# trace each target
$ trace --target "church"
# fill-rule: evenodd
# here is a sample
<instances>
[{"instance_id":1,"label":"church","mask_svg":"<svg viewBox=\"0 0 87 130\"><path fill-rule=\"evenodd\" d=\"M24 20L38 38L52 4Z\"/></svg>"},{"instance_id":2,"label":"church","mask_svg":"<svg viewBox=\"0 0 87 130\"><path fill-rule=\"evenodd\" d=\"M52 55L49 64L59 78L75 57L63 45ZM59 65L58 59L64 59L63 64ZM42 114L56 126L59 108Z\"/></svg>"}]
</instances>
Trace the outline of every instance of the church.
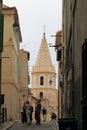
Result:
<instances>
[{"instance_id":1,"label":"church","mask_svg":"<svg viewBox=\"0 0 87 130\"><path fill-rule=\"evenodd\" d=\"M56 73L54 65L53 66L50 54L48 47L46 37L44 32L43 35L43 36L39 50L36 61L36 64L33 66L32 71L32 82L31 91L34 97L38 98L36 99L41 99L42 107L45 107L47 110L47 120L48 122L51 118L50 119L52 111L53 112L57 114L55 115L58 115L58 89L56 89Z\"/></svg>"}]
</instances>

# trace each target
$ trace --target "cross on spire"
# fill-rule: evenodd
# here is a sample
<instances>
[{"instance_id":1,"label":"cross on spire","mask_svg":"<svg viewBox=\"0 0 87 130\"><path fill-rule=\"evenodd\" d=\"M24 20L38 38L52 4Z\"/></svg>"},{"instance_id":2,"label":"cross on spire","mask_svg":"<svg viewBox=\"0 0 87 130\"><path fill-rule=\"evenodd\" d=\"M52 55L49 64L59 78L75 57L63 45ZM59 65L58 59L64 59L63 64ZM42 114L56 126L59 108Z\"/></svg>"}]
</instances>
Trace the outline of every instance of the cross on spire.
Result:
<instances>
[{"instance_id":1,"label":"cross on spire","mask_svg":"<svg viewBox=\"0 0 87 130\"><path fill-rule=\"evenodd\" d=\"M45 37L45 24L44 26L44 33L43 33Z\"/></svg>"}]
</instances>

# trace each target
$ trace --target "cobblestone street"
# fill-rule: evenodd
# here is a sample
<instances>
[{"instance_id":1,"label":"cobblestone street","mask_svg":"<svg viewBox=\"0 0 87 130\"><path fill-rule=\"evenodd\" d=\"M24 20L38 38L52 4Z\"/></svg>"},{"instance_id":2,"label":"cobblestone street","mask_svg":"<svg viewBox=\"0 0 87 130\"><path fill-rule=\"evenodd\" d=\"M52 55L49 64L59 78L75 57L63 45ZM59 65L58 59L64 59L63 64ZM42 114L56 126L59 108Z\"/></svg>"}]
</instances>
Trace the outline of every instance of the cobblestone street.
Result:
<instances>
[{"instance_id":1,"label":"cobblestone street","mask_svg":"<svg viewBox=\"0 0 87 130\"><path fill-rule=\"evenodd\" d=\"M10 128L8 129L11 130L57 130L56 123L55 125L54 121L50 122L41 122L41 125L37 125L34 123L32 123L32 124L28 126L27 124L24 124L20 122L15 122L13 126Z\"/></svg>"}]
</instances>

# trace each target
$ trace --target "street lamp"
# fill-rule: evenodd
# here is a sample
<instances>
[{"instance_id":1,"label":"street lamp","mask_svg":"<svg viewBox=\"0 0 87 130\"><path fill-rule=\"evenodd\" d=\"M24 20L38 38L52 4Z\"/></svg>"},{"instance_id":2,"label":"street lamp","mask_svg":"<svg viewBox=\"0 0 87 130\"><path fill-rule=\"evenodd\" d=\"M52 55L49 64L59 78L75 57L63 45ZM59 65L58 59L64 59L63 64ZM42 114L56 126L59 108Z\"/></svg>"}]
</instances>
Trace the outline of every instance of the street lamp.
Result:
<instances>
[{"instance_id":1,"label":"street lamp","mask_svg":"<svg viewBox=\"0 0 87 130\"><path fill-rule=\"evenodd\" d=\"M56 59L57 61L61 61L61 54L62 48L61 44L57 44L59 45L49 45L49 47L55 47L56 51L56 56L57 54Z\"/></svg>"},{"instance_id":2,"label":"street lamp","mask_svg":"<svg viewBox=\"0 0 87 130\"><path fill-rule=\"evenodd\" d=\"M17 32L19 28L19 25L16 19L15 20L13 26L14 32Z\"/></svg>"}]
</instances>

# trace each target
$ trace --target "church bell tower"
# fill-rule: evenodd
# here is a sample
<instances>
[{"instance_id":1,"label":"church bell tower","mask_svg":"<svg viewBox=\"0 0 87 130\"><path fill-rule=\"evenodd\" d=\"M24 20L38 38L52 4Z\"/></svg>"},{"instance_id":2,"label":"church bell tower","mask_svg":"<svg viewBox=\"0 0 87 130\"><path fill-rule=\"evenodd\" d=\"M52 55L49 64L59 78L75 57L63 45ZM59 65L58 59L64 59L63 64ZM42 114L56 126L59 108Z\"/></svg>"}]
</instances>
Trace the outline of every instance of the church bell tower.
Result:
<instances>
[{"instance_id":1,"label":"church bell tower","mask_svg":"<svg viewBox=\"0 0 87 130\"><path fill-rule=\"evenodd\" d=\"M48 109L49 113L50 116L50 112L52 112L57 109L58 99L58 90L56 88L56 73L54 65L52 63L51 58L48 47L46 37L44 32L43 35L43 36L39 50L38 55L37 57L35 66L33 66L32 71L32 89L31 89L33 94L36 98L41 99L42 103L42 105L46 107Z\"/></svg>"}]
</instances>

